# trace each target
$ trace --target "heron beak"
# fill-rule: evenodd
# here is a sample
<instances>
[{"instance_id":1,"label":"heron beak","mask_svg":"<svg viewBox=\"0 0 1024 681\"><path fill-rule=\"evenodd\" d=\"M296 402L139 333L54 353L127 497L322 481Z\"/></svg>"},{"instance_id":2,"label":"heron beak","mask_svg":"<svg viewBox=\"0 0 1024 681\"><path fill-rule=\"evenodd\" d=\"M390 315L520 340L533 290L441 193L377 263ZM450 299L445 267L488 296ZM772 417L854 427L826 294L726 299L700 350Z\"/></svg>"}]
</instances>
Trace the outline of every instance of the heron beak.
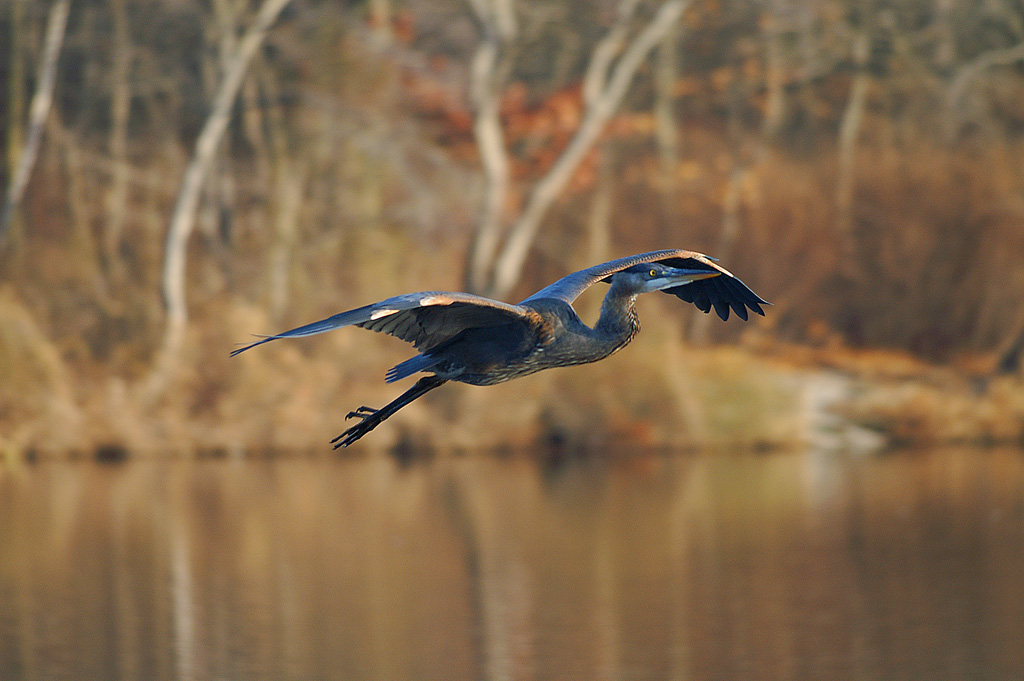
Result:
<instances>
[{"instance_id":1,"label":"heron beak","mask_svg":"<svg viewBox=\"0 0 1024 681\"><path fill-rule=\"evenodd\" d=\"M662 280L666 284L658 286L659 290L663 289L676 287L697 281L711 278L721 276L720 272L704 270L691 270L679 269L658 280L659 284Z\"/></svg>"}]
</instances>

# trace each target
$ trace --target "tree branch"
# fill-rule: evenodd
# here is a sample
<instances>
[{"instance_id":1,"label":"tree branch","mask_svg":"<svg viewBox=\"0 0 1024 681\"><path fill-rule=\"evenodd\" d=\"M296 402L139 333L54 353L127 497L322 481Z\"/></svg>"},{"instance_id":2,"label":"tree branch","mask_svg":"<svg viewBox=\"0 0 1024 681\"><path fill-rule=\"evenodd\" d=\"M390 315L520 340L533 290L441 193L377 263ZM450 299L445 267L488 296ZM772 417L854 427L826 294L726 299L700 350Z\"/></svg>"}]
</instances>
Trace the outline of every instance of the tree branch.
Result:
<instances>
[{"instance_id":1,"label":"tree branch","mask_svg":"<svg viewBox=\"0 0 1024 681\"><path fill-rule=\"evenodd\" d=\"M518 279L542 218L595 142L620 104L638 68L649 53L675 25L688 5L690 0L668 0L651 21L629 46L613 70L606 86L587 108L584 118L576 134L562 155L532 193L521 217L511 230L509 238L496 263L493 282L489 294L502 297L510 291Z\"/></svg>"},{"instance_id":2,"label":"tree branch","mask_svg":"<svg viewBox=\"0 0 1024 681\"><path fill-rule=\"evenodd\" d=\"M855 158L857 143L863 118L869 83L867 64L870 55L871 41L866 29L862 29L855 37L853 48L853 60L857 70L840 124L838 139L838 161L836 203L836 229L841 241L842 267L854 275L856 266L856 244L853 221L854 194L856 187Z\"/></svg>"},{"instance_id":3,"label":"tree branch","mask_svg":"<svg viewBox=\"0 0 1024 681\"><path fill-rule=\"evenodd\" d=\"M606 88L609 71L616 56L620 54L623 49L631 21L641 0L622 0L617 7L615 22L604 37L595 47L583 79L582 92L585 106L590 106L597 101Z\"/></svg>"},{"instance_id":4,"label":"tree branch","mask_svg":"<svg viewBox=\"0 0 1024 681\"><path fill-rule=\"evenodd\" d=\"M991 68L1002 66L1007 66L1019 61L1024 61L1024 42L1015 46L986 52L959 68L951 81L947 94L947 108L953 114L961 107L963 99L968 88L974 80ZM949 136L952 137L960 127L962 115L953 115L949 127Z\"/></svg>"},{"instance_id":5,"label":"tree branch","mask_svg":"<svg viewBox=\"0 0 1024 681\"><path fill-rule=\"evenodd\" d=\"M471 4L483 28L484 38L472 60L471 69L471 96L475 112L474 131L487 181L486 193L482 215L469 250L466 273L466 285L471 292L485 290L488 271L498 245L509 184L509 164L500 119L500 82L499 58L505 46L515 40L516 26L510 0L494 0L493 6L485 0L473 0Z\"/></svg>"}]
</instances>

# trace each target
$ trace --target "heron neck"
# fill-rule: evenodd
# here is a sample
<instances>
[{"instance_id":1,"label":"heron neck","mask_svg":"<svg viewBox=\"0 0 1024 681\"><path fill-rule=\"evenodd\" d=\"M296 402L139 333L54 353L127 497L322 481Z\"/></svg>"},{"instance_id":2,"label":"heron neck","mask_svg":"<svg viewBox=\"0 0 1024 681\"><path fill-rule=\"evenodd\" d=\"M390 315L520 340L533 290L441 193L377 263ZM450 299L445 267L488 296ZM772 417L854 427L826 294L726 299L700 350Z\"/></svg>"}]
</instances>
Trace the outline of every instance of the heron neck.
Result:
<instances>
[{"instance_id":1,"label":"heron neck","mask_svg":"<svg viewBox=\"0 0 1024 681\"><path fill-rule=\"evenodd\" d=\"M637 293L618 289L617 282L613 282L611 288L603 300L599 318L594 328L600 334L615 340L623 345L631 340L641 330L635 306Z\"/></svg>"}]
</instances>

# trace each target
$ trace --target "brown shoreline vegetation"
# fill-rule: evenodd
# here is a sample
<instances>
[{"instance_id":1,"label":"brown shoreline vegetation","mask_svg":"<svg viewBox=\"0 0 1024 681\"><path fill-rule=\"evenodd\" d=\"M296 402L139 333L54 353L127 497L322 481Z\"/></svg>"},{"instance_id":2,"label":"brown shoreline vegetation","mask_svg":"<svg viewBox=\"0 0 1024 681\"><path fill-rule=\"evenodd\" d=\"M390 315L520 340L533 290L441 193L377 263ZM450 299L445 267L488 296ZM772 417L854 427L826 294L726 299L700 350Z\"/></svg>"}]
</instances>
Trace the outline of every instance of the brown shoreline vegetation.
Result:
<instances>
[{"instance_id":1,"label":"brown shoreline vegetation","mask_svg":"<svg viewBox=\"0 0 1024 681\"><path fill-rule=\"evenodd\" d=\"M104 1L70 6L54 92L33 168L0 239L0 457L229 455L328 450L349 409L390 401L403 387L383 384L384 370L410 355L404 343L356 329L266 346L229 360L235 344L406 291L502 288L475 269L485 222L499 226L503 245L587 119L592 55L615 24L603 5L583 3L566 19L562 2L513 3L524 19L489 83L508 175L491 170L479 139L486 122L469 67L484 39L468 9L438 1L344 7L311 1L289 3L250 65L204 183L184 257L187 320L180 345L166 364L168 227L232 42L251 23L260 2L225 17L192 0L165 6ZM513 301L571 271L604 259L659 248L690 248L711 254L773 304L765 319L722 323L658 295L641 299L642 334L628 349L596 365L548 372L493 388L450 385L413 404L353 448L363 451L596 450L611 447L766 449L802 446L869 451L919 443L1024 443L1024 117L1024 58L1006 20L956 1L944 10L922 1L874 12L871 3L797 3L808 21L794 22L770 3L695 3L637 71L627 94L542 219L512 288L495 295ZM0 35L31 35L1 49L3 188L13 187L31 129L30 102L39 85L48 5L12 2L0 15ZM578 305L585 322L596 318L600 290ZM641 11L628 25L634 38L649 17Z\"/></svg>"},{"instance_id":2,"label":"brown shoreline vegetation","mask_svg":"<svg viewBox=\"0 0 1024 681\"><path fill-rule=\"evenodd\" d=\"M983 363L934 364L904 352L783 344L758 329L746 332L737 344L693 347L680 338L674 300L644 304L644 335L614 357L594 365L553 371L494 388L453 385L405 409L350 452L458 452L481 451L590 452L637 449L748 451L810 446L848 451L884 451L887 447L958 443L979 446L1024 443L1024 387L1018 377L993 375ZM0 404L4 405L0 444L5 459L71 457L231 456L294 453L329 454L328 439L344 428L344 413L361 404L384 404L402 388L383 384L383 369L408 355L405 344L355 329L314 340L275 343L235 359L226 358L240 328L269 328L266 314L252 305L235 305L220 318L227 323L191 333L183 366L165 399L147 408L138 403L125 379L103 375L103 367L71 367L5 289L0 296L0 326L3 330L5 384L0 389Z\"/></svg>"}]
</instances>

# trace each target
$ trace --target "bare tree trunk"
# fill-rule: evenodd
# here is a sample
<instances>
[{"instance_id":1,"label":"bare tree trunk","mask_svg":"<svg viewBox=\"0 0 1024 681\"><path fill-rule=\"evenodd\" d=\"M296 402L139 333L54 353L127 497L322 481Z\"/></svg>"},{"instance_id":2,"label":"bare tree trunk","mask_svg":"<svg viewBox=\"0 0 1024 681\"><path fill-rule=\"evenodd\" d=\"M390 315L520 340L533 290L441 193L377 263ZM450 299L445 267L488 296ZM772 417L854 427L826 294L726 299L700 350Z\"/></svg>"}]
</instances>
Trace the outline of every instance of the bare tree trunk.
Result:
<instances>
[{"instance_id":1,"label":"bare tree trunk","mask_svg":"<svg viewBox=\"0 0 1024 681\"><path fill-rule=\"evenodd\" d=\"M196 212L204 183L220 142L230 120L231 109L253 56L262 44L266 33L290 0L265 0L253 22L226 63L221 82L210 113L199 135L193 157L186 170L179 195L167 234L162 287L167 317L167 326L160 354L145 387L144 395L148 400L157 397L164 389L177 360L187 321L187 309L185 283L186 246L195 224Z\"/></svg>"},{"instance_id":2,"label":"bare tree trunk","mask_svg":"<svg viewBox=\"0 0 1024 681\"><path fill-rule=\"evenodd\" d=\"M127 158L127 128L130 109L130 85L129 81L131 58L131 50L125 6L125 0L111 0L114 28L114 50L111 77L112 98L111 105L111 125L109 145L113 165L112 172L112 183L107 198L107 215L104 237L104 255L107 273L116 282L122 280L122 270L119 253L119 248L126 217L129 173Z\"/></svg>"},{"instance_id":3,"label":"bare tree trunk","mask_svg":"<svg viewBox=\"0 0 1024 681\"><path fill-rule=\"evenodd\" d=\"M518 279L542 218L595 142L620 104L638 68L649 53L676 24L688 4L688 0L668 0L630 45L616 65L606 85L587 108L579 129L565 151L542 180L537 185L530 197L523 213L511 230L510 235L495 264L493 282L488 293L499 297L507 295Z\"/></svg>"},{"instance_id":4,"label":"bare tree trunk","mask_svg":"<svg viewBox=\"0 0 1024 681\"><path fill-rule=\"evenodd\" d=\"M785 110L785 97L784 82L785 76L783 54L783 33L779 26L778 14L780 9L776 0L769 3L768 11L763 18L765 51L766 98L765 113L762 125L762 134L765 140L770 140L777 136L784 120Z\"/></svg>"},{"instance_id":5,"label":"bare tree trunk","mask_svg":"<svg viewBox=\"0 0 1024 681\"><path fill-rule=\"evenodd\" d=\"M741 214L743 189L750 174L750 168L734 154L733 166L728 177L723 198L722 217L719 245L715 253L716 257L728 258L739 235L742 225ZM706 344L709 331L710 314L697 314L693 319L689 334L691 342L697 345Z\"/></svg>"},{"instance_id":6,"label":"bare tree trunk","mask_svg":"<svg viewBox=\"0 0 1024 681\"><path fill-rule=\"evenodd\" d=\"M678 31L674 30L667 33L658 47L655 68L655 101L654 105L655 135L660 167L658 182L661 198L661 218L658 233L663 239L674 232L674 217L676 209L677 172L679 153L679 137L675 112L675 96L673 91L677 75L676 54Z\"/></svg>"},{"instance_id":7,"label":"bare tree trunk","mask_svg":"<svg viewBox=\"0 0 1024 681\"><path fill-rule=\"evenodd\" d=\"M611 221L614 192L614 175L615 153L611 143L606 142L601 151L601 155L594 195L588 222L588 252L587 263L596 263L607 259L611 241Z\"/></svg>"},{"instance_id":8,"label":"bare tree trunk","mask_svg":"<svg viewBox=\"0 0 1024 681\"><path fill-rule=\"evenodd\" d=\"M606 87L610 72L615 59L624 49L630 25L639 4L639 0L621 0L617 7L615 20L607 33L595 47L583 81L582 92L585 107L589 108L599 100Z\"/></svg>"},{"instance_id":9,"label":"bare tree trunk","mask_svg":"<svg viewBox=\"0 0 1024 681\"><path fill-rule=\"evenodd\" d=\"M108 310L111 306L110 292L101 268L101 256L91 226L97 216L93 199L95 188L90 181L93 176L86 169L77 141L62 124L60 114L55 114L50 119L48 136L51 146L57 149L62 158L67 178L66 203L70 213L72 248L76 255L75 261L82 277L91 284L97 301Z\"/></svg>"},{"instance_id":10,"label":"bare tree trunk","mask_svg":"<svg viewBox=\"0 0 1024 681\"><path fill-rule=\"evenodd\" d=\"M63 42L69 10L70 0L57 0L50 10L43 53L40 65L36 91L30 107L28 135L11 180L0 217L0 243L2 243L13 216L14 211L20 203L27 185L39 149L44 125L51 107L56 80L56 72L59 54Z\"/></svg>"},{"instance_id":11,"label":"bare tree trunk","mask_svg":"<svg viewBox=\"0 0 1024 681\"><path fill-rule=\"evenodd\" d=\"M279 318L287 308L289 300L291 263L296 237L298 218L302 205L305 187L306 168L304 164L297 171L289 163L281 168L291 168L294 172L281 173L278 179L275 215L275 240L271 255L270 278L271 287L270 307L272 316Z\"/></svg>"},{"instance_id":12,"label":"bare tree trunk","mask_svg":"<svg viewBox=\"0 0 1024 681\"><path fill-rule=\"evenodd\" d=\"M537 592L532 582L530 570L524 569L524 548L507 526L508 498L514 498L530 505L538 502L531 496L534 492L515 480L511 481L515 486L508 495L493 494L495 478L476 462L456 461L452 471L454 513L467 554L469 593L477 626L480 668L479 678L495 681L513 681L536 678L535 612Z\"/></svg>"},{"instance_id":13,"label":"bare tree trunk","mask_svg":"<svg viewBox=\"0 0 1024 681\"><path fill-rule=\"evenodd\" d=\"M10 66L7 86L8 90L7 133L8 146L7 150L8 178L12 178L16 172L22 150L22 144L24 135L25 77L25 33L27 29L25 18L25 7L28 0L14 0L11 5L11 23L9 31L10 44L9 60Z\"/></svg>"},{"instance_id":14,"label":"bare tree trunk","mask_svg":"<svg viewBox=\"0 0 1024 681\"><path fill-rule=\"evenodd\" d=\"M954 27L955 19L952 15L956 5L956 0L936 0L935 17L933 24L933 30L937 37L933 62L941 71L946 72L953 66L956 60L956 39Z\"/></svg>"},{"instance_id":15,"label":"bare tree trunk","mask_svg":"<svg viewBox=\"0 0 1024 681\"><path fill-rule=\"evenodd\" d=\"M226 161L223 149L219 144L207 172L207 178L200 193L201 198L197 214L197 221L200 232L209 238L210 242L219 246L225 241L231 230L232 208L235 204L235 183L230 164ZM208 97L211 101L215 98L221 82L230 69L233 60L238 51L239 34L243 23L243 15L248 3L228 0L212 0L215 20L208 29L208 44L217 46L216 54L204 57L204 83L208 89ZM243 83L252 82L253 78L243 78Z\"/></svg>"},{"instance_id":16,"label":"bare tree trunk","mask_svg":"<svg viewBox=\"0 0 1024 681\"><path fill-rule=\"evenodd\" d=\"M710 436L706 425L708 421L706 410L700 398L699 382L695 380L692 363L687 358L686 341L683 327L678 324L671 324L664 340L662 352L663 384L667 387L674 402L674 407L682 422L685 442L690 445L703 446L710 442Z\"/></svg>"},{"instance_id":17,"label":"bare tree trunk","mask_svg":"<svg viewBox=\"0 0 1024 681\"><path fill-rule=\"evenodd\" d=\"M483 28L484 38L473 59L471 67L471 97L476 112L474 131L485 173L487 183L482 216L469 249L465 279L469 291L484 291L487 286L488 272L498 246L508 194L509 178L509 166L499 114L501 89L505 77L500 64L501 58L515 38L517 29L511 0L474 0L471 4Z\"/></svg>"},{"instance_id":18,"label":"bare tree trunk","mask_svg":"<svg viewBox=\"0 0 1024 681\"><path fill-rule=\"evenodd\" d=\"M269 102L276 94L266 95L264 91L276 89L273 85L273 75L264 57L258 57L252 70L260 77L247 79L243 85L241 96L243 100L242 111L242 126L247 142L253 147L257 182L260 191L269 191L272 180L271 153L266 135L267 120L265 115L263 102ZM259 228L259 222L253 226Z\"/></svg>"},{"instance_id":19,"label":"bare tree trunk","mask_svg":"<svg viewBox=\"0 0 1024 681\"><path fill-rule=\"evenodd\" d=\"M629 644L624 644L623 625L618 615L618 605L624 598L622 586L616 571L616 531L620 518L616 515L612 498L604 498L599 505L597 517L592 519L593 529L593 566L591 570L593 585L593 591L588 600L592 603L591 634L596 645L592 646L597 654L594 681L612 681L627 677L623 663L623 650Z\"/></svg>"},{"instance_id":20,"label":"bare tree trunk","mask_svg":"<svg viewBox=\"0 0 1024 681\"><path fill-rule=\"evenodd\" d=\"M747 99L747 89L738 81L731 84L728 128L732 165L725 187L722 202L722 221L719 236L719 242L714 255L720 258L728 259L739 236L742 226L741 214L743 191L750 174L750 154L746 151L747 141L744 137L742 121L742 109ZM709 330L710 314L695 315L690 331L690 340L695 344L706 343Z\"/></svg>"},{"instance_id":21,"label":"bare tree trunk","mask_svg":"<svg viewBox=\"0 0 1024 681\"><path fill-rule=\"evenodd\" d=\"M743 163L736 163L730 173L723 201L723 217L720 237L719 252L724 259L731 256L733 248L738 238L742 224L740 213L742 206L743 189L750 175L750 169Z\"/></svg>"},{"instance_id":22,"label":"bare tree trunk","mask_svg":"<svg viewBox=\"0 0 1024 681\"><path fill-rule=\"evenodd\" d=\"M262 81L267 101L266 126L272 170L274 199L273 214L275 239L271 249L269 273L270 287L270 308L272 317L276 319L283 315L289 304L290 274L300 211L310 164L305 160L297 160L292 157L284 111L280 105L281 98L275 81L264 64Z\"/></svg>"},{"instance_id":23,"label":"bare tree trunk","mask_svg":"<svg viewBox=\"0 0 1024 681\"><path fill-rule=\"evenodd\" d=\"M1024 313L1020 313L1013 327L1013 331L1007 335L1004 341L1000 343L995 352L996 359L995 374L1016 374L1020 372L1024 361Z\"/></svg>"},{"instance_id":24,"label":"bare tree trunk","mask_svg":"<svg viewBox=\"0 0 1024 681\"><path fill-rule=\"evenodd\" d=\"M695 546L701 546L700 538L694 536L699 530L698 519L707 513L707 500L713 497L700 487L709 461L709 457L695 457L672 476L676 487L668 510L667 535L664 539L666 567L672 578L667 585L665 597L666 606L671 614L668 627L669 655L665 677L673 681L682 681L696 676L697 662L701 659L700 644L691 643L700 640L693 633L701 631L703 623L698 611L691 604L691 591L696 573L691 560Z\"/></svg>"},{"instance_id":25,"label":"bare tree trunk","mask_svg":"<svg viewBox=\"0 0 1024 681\"><path fill-rule=\"evenodd\" d=\"M390 0L369 0L370 22L372 29L372 45L376 50L381 51L389 47L392 43L393 36L391 29L391 25L392 9Z\"/></svg>"},{"instance_id":26,"label":"bare tree trunk","mask_svg":"<svg viewBox=\"0 0 1024 681\"><path fill-rule=\"evenodd\" d=\"M870 52L870 39L866 30L862 28L856 36L853 48L853 59L857 71L854 77L849 98L841 121L838 142L838 163L836 209L836 229L841 241L843 267L851 274L855 262L856 246L853 231L853 201L855 186L855 161L856 145L860 130L869 82L866 66Z\"/></svg>"}]
</instances>

